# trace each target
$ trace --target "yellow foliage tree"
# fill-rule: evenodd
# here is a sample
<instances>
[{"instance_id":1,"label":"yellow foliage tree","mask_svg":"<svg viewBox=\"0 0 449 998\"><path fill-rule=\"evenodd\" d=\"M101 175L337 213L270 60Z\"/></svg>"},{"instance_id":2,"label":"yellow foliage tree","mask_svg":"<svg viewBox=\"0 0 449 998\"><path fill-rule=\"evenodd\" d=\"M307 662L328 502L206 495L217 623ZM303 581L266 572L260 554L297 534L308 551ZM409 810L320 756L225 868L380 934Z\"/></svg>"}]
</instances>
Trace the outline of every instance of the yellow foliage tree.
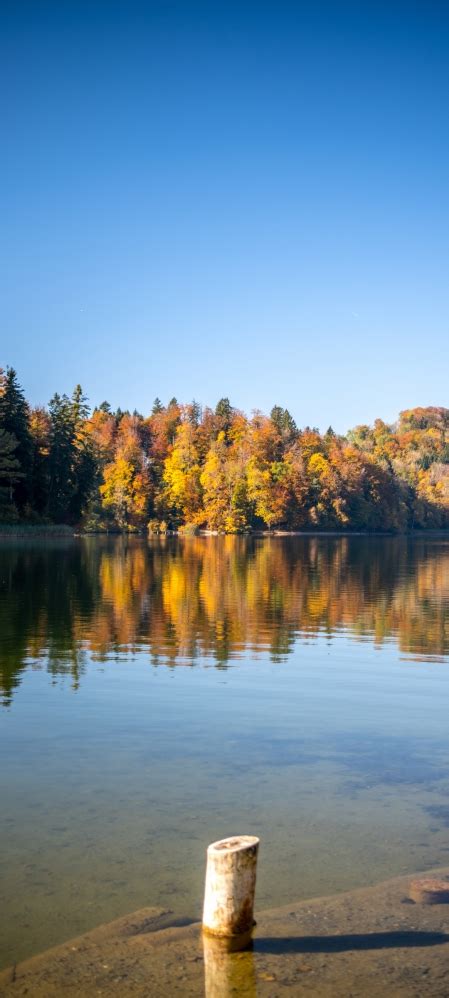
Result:
<instances>
[{"instance_id":1,"label":"yellow foliage tree","mask_svg":"<svg viewBox=\"0 0 449 998\"><path fill-rule=\"evenodd\" d=\"M200 479L204 492L204 516L209 528L220 532L233 533L244 530L248 522L248 501L245 471L245 452L241 438L237 437L234 445L227 446L224 431L221 431L208 452Z\"/></svg>"},{"instance_id":2,"label":"yellow foliage tree","mask_svg":"<svg viewBox=\"0 0 449 998\"><path fill-rule=\"evenodd\" d=\"M175 442L164 463L162 494L163 501L167 514L174 524L195 522L201 508L202 494L200 479L200 468L198 452L195 440L195 427L187 421L180 424L177 429Z\"/></svg>"},{"instance_id":3,"label":"yellow foliage tree","mask_svg":"<svg viewBox=\"0 0 449 998\"><path fill-rule=\"evenodd\" d=\"M248 496L253 503L256 515L262 519L269 529L282 523L286 517L289 487L286 463L280 461L264 462L259 460L255 457L250 457L247 468Z\"/></svg>"},{"instance_id":4,"label":"yellow foliage tree","mask_svg":"<svg viewBox=\"0 0 449 998\"><path fill-rule=\"evenodd\" d=\"M104 471L104 481L100 488L100 492L104 508L113 512L117 525L122 528L139 527L145 524L148 513L148 505L150 494L150 483L148 474L145 468L136 468L134 464L122 455L118 455L115 461L107 465Z\"/></svg>"}]
</instances>

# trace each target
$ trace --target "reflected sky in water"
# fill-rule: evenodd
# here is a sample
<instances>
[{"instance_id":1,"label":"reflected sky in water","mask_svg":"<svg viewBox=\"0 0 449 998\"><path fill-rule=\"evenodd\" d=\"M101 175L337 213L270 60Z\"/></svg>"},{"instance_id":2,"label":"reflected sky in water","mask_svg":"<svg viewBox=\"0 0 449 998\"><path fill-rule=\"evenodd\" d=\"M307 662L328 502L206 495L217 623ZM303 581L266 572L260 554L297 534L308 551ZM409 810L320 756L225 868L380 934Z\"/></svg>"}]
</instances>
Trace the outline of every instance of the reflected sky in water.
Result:
<instances>
[{"instance_id":1,"label":"reflected sky in water","mask_svg":"<svg viewBox=\"0 0 449 998\"><path fill-rule=\"evenodd\" d=\"M55 542L0 543L0 735L2 755L1 874L1 963L10 962L147 903L168 906L179 916L198 917L201 907L205 846L214 839L247 831L262 838L258 892L259 907L373 882L383 877L448 862L449 794L448 668L449 542L442 536L413 539L346 537L154 539L92 538Z\"/></svg>"}]
</instances>

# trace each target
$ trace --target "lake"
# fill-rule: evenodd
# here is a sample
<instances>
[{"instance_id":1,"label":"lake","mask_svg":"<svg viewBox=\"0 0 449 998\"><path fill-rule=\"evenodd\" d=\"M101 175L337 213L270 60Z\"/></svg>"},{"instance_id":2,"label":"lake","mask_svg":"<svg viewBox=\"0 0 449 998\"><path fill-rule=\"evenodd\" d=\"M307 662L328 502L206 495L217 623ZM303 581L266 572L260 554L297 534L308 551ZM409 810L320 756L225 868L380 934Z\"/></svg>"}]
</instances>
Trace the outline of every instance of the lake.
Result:
<instances>
[{"instance_id":1,"label":"lake","mask_svg":"<svg viewBox=\"0 0 449 998\"><path fill-rule=\"evenodd\" d=\"M0 542L1 936L0 961L3 966L144 905L169 906L178 918L200 917L207 843L231 834L248 833L261 836L257 906L261 908L373 883L386 877L447 864L449 853L449 537L429 535L415 538L321 537L127 539L120 537Z\"/></svg>"}]
</instances>

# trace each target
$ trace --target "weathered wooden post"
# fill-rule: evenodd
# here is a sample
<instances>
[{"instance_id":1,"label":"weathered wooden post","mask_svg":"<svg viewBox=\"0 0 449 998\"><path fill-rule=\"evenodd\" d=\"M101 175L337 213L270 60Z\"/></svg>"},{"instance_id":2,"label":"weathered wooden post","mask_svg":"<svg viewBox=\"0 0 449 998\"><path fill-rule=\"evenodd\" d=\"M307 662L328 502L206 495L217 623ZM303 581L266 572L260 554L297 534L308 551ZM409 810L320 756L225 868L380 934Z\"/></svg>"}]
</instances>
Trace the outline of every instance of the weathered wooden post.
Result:
<instances>
[{"instance_id":1,"label":"weathered wooden post","mask_svg":"<svg viewBox=\"0 0 449 998\"><path fill-rule=\"evenodd\" d=\"M256 836L235 836L212 843L207 850L207 862L203 917L203 930L215 936L232 937L250 935L254 922L253 914L256 877L256 870L259 840Z\"/></svg>"}]
</instances>

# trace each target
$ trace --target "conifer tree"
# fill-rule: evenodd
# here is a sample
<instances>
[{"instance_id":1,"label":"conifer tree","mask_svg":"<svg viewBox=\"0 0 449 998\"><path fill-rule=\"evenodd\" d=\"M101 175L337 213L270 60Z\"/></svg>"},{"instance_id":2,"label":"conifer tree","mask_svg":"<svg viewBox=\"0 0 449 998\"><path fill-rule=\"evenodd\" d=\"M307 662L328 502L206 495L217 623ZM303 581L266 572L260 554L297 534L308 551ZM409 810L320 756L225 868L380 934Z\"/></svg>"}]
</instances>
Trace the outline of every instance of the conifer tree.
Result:
<instances>
[{"instance_id":1,"label":"conifer tree","mask_svg":"<svg viewBox=\"0 0 449 998\"><path fill-rule=\"evenodd\" d=\"M32 450L30 433L28 424L29 412L23 391L18 381L16 372L13 368L7 367L6 372L0 371L0 428L7 433L12 434L17 442L15 454L15 460L19 461L20 477L13 483L12 498L19 511L22 512L30 497L30 485Z\"/></svg>"},{"instance_id":2,"label":"conifer tree","mask_svg":"<svg viewBox=\"0 0 449 998\"><path fill-rule=\"evenodd\" d=\"M68 511L74 491L73 466L74 452L72 405L66 394L60 396L57 392L49 402L50 424L49 484L49 495L48 512L52 520L58 524L67 520Z\"/></svg>"},{"instance_id":3,"label":"conifer tree","mask_svg":"<svg viewBox=\"0 0 449 998\"><path fill-rule=\"evenodd\" d=\"M221 432L227 434L231 426L234 410L230 402L229 398L225 397L218 401L215 410L215 414L217 421L217 435Z\"/></svg>"},{"instance_id":4,"label":"conifer tree","mask_svg":"<svg viewBox=\"0 0 449 998\"><path fill-rule=\"evenodd\" d=\"M73 490L68 511L69 522L76 522L80 520L95 487L98 491L99 482L96 473L93 442L87 430L87 422L90 412L89 405L80 385L78 383L73 392L71 402L71 410L73 429Z\"/></svg>"},{"instance_id":5,"label":"conifer tree","mask_svg":"<svg viewBox=\"0 0 449 998\"><path fill-rule=\"evenodd\" d=\"M31 493L30 500L31 512L38 519L45 516L48 507L49 489L49 459L50 437L50 419L47 410L41 407L35 407L30 410L29 424L32 444L31 477Z\"/></svg>"},{"instance_id":6,"label":"conifer tree","mask_svg":"<svg viewBox=\"0 0 449 998\"><path fill-rule=\"evenodd\" d=\"M17 516L17 510L14 504L14 489L23 478L24 473L20 470L20 463L16 455L18 447L18 442L14 435L0 428L0 519L7 520L15 519Z\"/></svg>"}]
</instances>

